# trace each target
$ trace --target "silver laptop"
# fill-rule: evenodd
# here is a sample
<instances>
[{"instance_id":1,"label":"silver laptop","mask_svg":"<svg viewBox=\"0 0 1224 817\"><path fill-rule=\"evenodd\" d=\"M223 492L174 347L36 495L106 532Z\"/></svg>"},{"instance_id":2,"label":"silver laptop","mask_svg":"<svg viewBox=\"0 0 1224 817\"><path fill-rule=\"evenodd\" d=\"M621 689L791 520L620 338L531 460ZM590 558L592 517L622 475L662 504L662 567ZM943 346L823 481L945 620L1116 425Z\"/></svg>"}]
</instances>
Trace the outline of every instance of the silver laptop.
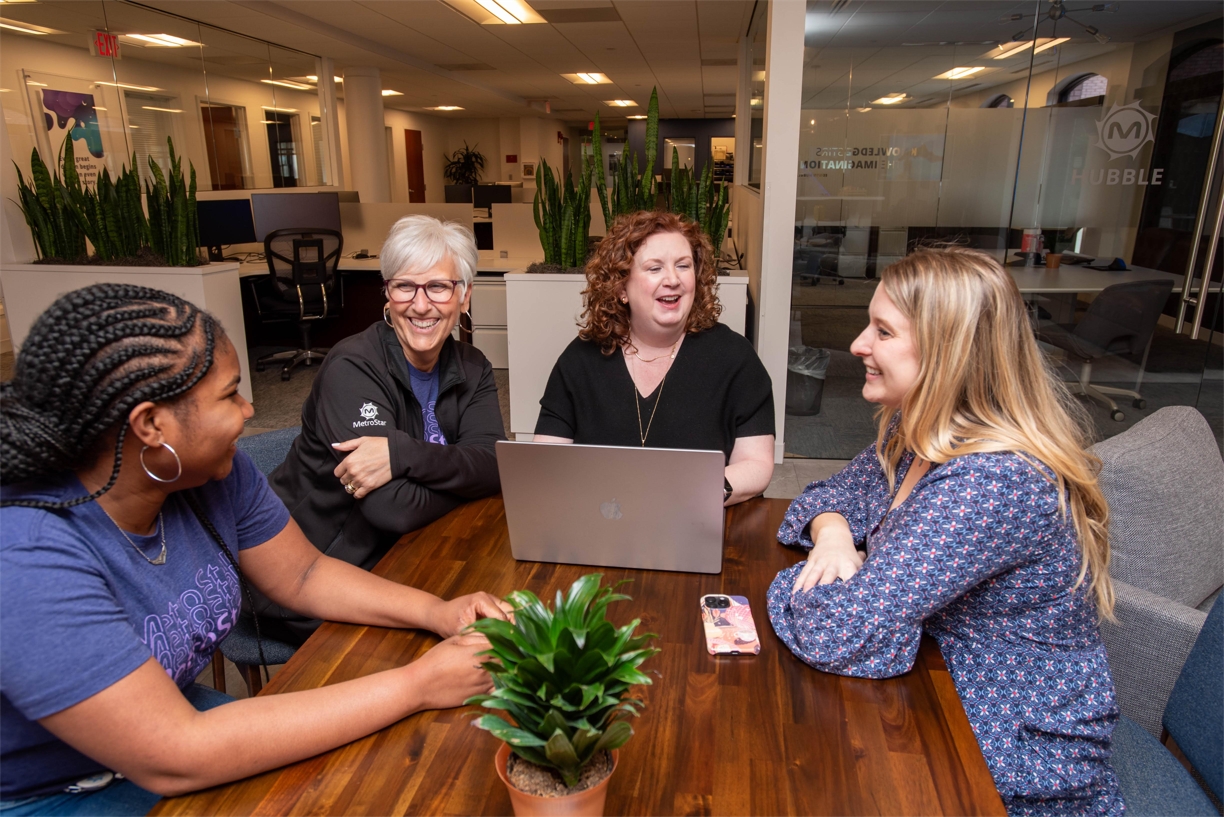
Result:
<instances>
[{"instance_id":1,"label":"silver laptop","mask_svg":"<svg viewBox=\"0 0 1224 817\"><path fill-rule=\"evenodd\" d=\"M721 570L724 524L723 491L725 461L723 452L498 441L495 445L513 556L519 560L718 574Z\"/></svg>"}]
</instances>

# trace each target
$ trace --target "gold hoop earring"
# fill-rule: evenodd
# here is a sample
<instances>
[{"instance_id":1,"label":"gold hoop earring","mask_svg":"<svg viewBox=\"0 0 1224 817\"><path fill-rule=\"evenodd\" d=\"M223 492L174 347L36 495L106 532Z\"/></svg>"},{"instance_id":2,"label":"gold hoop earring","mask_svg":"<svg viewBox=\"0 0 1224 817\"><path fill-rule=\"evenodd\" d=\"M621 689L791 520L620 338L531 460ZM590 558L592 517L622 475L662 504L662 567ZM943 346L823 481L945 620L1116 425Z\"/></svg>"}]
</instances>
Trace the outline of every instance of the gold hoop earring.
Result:
<instances>
[{"instance_id":1,"label":"gold hoop earring","mask_svg":"<svg viewBox=\"0 0 1224 817\"><path fill-rule=\"evenodd\" d=\"M390 327L394 328L389 316L389 304L385 304L384 307L383 314L384 322Z\"/></svg>"}]
</instances>

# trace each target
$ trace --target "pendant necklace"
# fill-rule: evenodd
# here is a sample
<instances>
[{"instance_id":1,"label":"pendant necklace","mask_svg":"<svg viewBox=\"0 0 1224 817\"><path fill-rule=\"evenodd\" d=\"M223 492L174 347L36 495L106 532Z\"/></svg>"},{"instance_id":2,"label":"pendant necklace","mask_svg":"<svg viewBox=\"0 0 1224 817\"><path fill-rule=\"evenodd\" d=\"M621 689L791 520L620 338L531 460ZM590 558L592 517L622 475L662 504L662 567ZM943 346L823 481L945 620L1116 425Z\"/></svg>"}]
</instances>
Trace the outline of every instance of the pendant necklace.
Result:
<instances>
[{"instance_id":1,"label":"pendant necklace","mask_svg":"<svg viewBox=\"0 0 1224 817\"><path fill-rule=\"evenodd\" d=\"M99 506L119 531L125 540L152 565L164 565L166 562L167 550L164 521L162 511L158 512L158 524L161 536L161 551L157 557L150 559L123 529L119 525L101 505Z\"/></svg>"},{"instance_id":2,"label":"pendant necklace","mask_svg":"<svg viewBox=\"0 0 1224 817\"><path fill-rule=\"evenodd\" d=\"M632 382L632 376L630 376L638 422L641 447L645 447L645 443L654 419L658 406L661 401L662 392L666 381L667 372L659 383L655 402L644 429L641 415L639 395L636 384ZM643 363L649 363L669 356L674 361L678 346L683 335L673 346L669 353L650 359L643 359L638 355L635 346L632 354Z\"/></svg>"}]
</instances>

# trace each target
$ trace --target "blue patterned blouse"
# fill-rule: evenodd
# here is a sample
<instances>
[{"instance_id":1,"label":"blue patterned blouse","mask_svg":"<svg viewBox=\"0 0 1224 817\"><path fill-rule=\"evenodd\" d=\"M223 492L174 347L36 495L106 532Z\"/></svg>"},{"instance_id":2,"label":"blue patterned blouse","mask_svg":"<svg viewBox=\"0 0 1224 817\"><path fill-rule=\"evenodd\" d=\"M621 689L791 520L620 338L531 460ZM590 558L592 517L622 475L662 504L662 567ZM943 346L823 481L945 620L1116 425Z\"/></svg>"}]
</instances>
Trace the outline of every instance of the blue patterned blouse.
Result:
<instances>
[{"instance_id":1,"label":"blue patterned blouse","mask_svg":"<svg viewBox=\"0 0 1224 817\"><path fill-rule=\"evenodd\" d=\"M924 628L937 640L985 758L1010 815L1121 814L1125 808L1109 758L1111 736L1119 714L1105 650L1085 584L1073 591L1081 559L1073 524L1060 513L1056 486L1014 453L970 454L930 468L902 504L884 519L892 498L873 444L830 480L813 483L791 504L777 537L784 544L812 548L808 524L820 513L835 511L846 517L856 541L872 532L870 554L855 577L792 595L793 584L804 562L779 573L768 593L768 610L775 632L803 661L826 672L872 678L891 677L911 670ZM906 453L896 474L899 486L913 459Z\"/></svg>"}]
</instances>

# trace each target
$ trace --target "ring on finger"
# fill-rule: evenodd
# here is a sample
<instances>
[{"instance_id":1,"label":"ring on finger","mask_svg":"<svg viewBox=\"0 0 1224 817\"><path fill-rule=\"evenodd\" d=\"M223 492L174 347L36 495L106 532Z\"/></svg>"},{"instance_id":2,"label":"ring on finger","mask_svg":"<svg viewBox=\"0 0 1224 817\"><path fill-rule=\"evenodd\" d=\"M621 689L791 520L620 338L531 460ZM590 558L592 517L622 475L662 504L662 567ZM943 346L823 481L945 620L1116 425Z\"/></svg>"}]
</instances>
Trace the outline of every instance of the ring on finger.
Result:
<instances>
[{"instance_id":1,"label":"ring on finger","mask_svg":"<svg viewBox=\"0 0 1224 817\"><path fill-rule=\"evenodd\" d=\"M356 490L355 482L349 482L344 486L347 493L354 494Z\"/></svg>"}]
</instances>

